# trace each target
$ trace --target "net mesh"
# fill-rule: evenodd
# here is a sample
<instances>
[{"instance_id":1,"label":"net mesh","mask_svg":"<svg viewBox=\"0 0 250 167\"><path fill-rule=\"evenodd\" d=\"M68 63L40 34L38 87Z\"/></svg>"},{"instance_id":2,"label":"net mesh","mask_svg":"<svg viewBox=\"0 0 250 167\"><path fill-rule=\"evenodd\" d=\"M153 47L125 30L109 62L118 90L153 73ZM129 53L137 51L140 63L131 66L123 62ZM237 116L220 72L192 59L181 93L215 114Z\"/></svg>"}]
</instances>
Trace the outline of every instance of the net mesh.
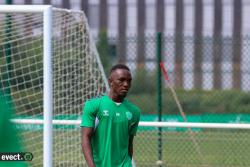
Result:
<instances>
[{"instance_id":1,"label":"net mesh","mask_svg":"<svg viewBox=\"0 0 250 167\"><path fill-rule=\"evenodd\" d=\"M193 134L191 139L189 128L172 128L162 128L162 132L161 136L162 142L162 162L161 166L164 167L237 167L245 167L249 166L249 139L248 141L249 134L249 130L229 129L222 129L200 128L192 128ZM159 136L157 127L140 127L137 135L134 140L134 159L137 167L147 167L158 166L157 164L159 153L158 144ZM197 147L199 147L200 152L197 152Z\"/></svg>"},{"instance_id":2,"label":"net mesh","mask_svg":"<svg viewBox=\"0 0 250 167\"><path fill-rule=\"evenodd\" d=\"M80 119L83 104L86 99L103 94L107 88L102 70L95 47L91 40L88 24L86 19L84 13L77 11L71 11L59 9L53 9L53 34L52 38L53 58L53 94L54 100L53 105L53 119L70 120ZM43 119L43 21L43 17L42 13L12 13L6 14L0 13L0 86L8 97L10 103L13 103L16 111L15 118L22 119L26 118L33 119ZM80 166L84 164L84 159L81 151L80 136L80 129L73 125L69 126L65 125L61 126L57 125L53 125L53 166ZM25 151L32 152L34 156L31 166L42 166L43 146L43 126L32 124L21 124L16 127L22 132L21 136L23 140Z\"/></svg>"}]
</instances>

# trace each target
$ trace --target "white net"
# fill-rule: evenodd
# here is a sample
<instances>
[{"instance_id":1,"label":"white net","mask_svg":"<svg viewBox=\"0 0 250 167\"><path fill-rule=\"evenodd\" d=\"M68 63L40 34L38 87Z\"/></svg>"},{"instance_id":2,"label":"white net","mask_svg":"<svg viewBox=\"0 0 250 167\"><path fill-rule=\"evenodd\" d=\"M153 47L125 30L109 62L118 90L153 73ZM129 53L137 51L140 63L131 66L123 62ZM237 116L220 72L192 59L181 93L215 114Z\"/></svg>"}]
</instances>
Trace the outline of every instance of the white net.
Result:
<instances>
[{"instance_id":1,"label":"white net","mask_svg":"<svg viewBox=\"0 0 250 167\"><path fill-rule=\"evenodd\" d=\"M101 66L100 65L98 55L94 44L91 40L87 20L83 12L58 9L53 9L53 47L53 96L54 98L53 119L66 120L75 120L80 119L83 104L86 99L97 96L107 91L107 87L106 80ZM43 17L42 13L0 13L0 88L4 90L7 96L9 96L9 102L13 103L16 113L15 118L20 119L43 119L43 21ZM53 166L84 166L84 159L81 150L79 126L67 125L53 125ZM43 125L27 124L21 124L16 127L22 132L21 134L24 144L24 150L33 153L34 158L30 164L32 166L42 166L43 154Z\"/></svg>"}]
</instances>

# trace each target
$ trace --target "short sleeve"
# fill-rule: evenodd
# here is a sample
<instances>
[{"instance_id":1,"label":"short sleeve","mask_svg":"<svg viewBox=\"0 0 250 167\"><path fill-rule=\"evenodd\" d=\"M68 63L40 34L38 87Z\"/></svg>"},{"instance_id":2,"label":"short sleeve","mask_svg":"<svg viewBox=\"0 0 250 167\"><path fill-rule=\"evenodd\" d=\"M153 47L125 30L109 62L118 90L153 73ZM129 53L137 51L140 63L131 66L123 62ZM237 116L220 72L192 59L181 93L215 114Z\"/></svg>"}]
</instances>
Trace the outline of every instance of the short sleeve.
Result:
<instances>
[{"instance_id":1,"label":"short sleeve","mask_svg":"<svg viewBox=\"0 0 250 167\"><path fill-rule=\"evenodd\" d=\"M134 136L135 136L138 128L138 126L140 119L140 111L137 111L135 115L135 119L134 117L132 124L131 122L130 132L129 130L129 135Z\"/></svg>"},{"instance_id":2,"label":"short sleeve","mask_svg":"<svg viewBox=\"0 0 250 167\"><path fill-rule=\"evenodd\" d=\"M94 103L90 100L91 101L88 101L84 104L82 118L81 123L81 127L94 127L94 125L96 114L97 110L96 112L96 106L92 104Z\"/></svg>"}]
</instances>

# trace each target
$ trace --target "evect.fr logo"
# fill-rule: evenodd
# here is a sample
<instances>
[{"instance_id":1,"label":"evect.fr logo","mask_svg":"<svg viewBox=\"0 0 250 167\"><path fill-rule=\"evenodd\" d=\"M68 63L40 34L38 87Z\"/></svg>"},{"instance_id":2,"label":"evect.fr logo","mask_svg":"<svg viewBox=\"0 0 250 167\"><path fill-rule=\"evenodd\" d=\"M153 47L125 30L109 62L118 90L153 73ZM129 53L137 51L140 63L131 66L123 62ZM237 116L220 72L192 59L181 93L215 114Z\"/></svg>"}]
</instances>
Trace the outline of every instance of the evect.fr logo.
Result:
<instances>
[{"instance_id":1,"label":"evect.fr logo","mask_svg":"<svg viewBox=\"0 0 250 167\"><path fill-rule=\"evenodd\" d=\"M33 154L29 152L18 152L14 153L12 152L10 153L0 153L0 161L32 161L33 157Z\"/></svg>"}]
</instances>

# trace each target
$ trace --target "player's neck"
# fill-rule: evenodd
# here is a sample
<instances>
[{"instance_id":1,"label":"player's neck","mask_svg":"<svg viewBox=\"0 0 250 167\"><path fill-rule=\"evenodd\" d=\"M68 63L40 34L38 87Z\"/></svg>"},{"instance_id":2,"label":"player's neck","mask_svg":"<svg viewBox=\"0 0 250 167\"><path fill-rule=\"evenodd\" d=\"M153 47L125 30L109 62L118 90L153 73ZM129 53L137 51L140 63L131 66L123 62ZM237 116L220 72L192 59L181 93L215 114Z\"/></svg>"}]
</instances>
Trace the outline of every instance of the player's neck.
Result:
<instances>
[{"instance_id":1,"label":"player's neck","mask_svg":"<svg viewBox=\"0 0 250 167\"><path fill-rule=\"evenodd\" d=\"M114 101L114 102L118 103L122 103L122 102L124 99L124 97L118 96L119 95L112 93L114 92L109 92L108 96L110 96L108 97Z\"/></svg>"}]
</instances>

